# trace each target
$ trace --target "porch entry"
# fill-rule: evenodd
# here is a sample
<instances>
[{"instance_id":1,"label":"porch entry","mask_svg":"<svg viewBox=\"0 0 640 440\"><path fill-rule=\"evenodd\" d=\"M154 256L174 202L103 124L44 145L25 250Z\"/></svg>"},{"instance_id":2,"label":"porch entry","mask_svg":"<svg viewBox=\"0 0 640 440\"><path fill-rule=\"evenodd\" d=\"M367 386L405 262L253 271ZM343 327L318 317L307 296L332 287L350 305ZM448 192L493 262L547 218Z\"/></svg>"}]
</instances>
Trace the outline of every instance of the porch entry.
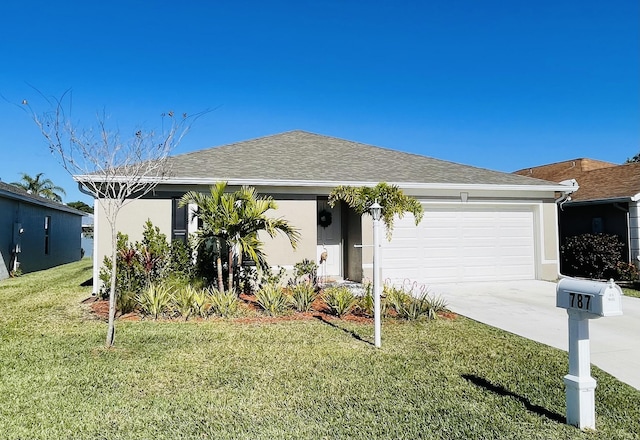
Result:
<instances>
[{"instance_id":1,"label":"porch entry","mask_svg":"<svg viewBox=\"0 0 640 440\"><path fill-rule=\"evenodd\" d=\"M318 276L328 280L338 280L343 278L343 250L342 223L341 208L340 203L333 207L329 206L328 202L326 198L318 198L317 203L317 249L316 262L318 265Z\"/></svg>"}]
</instances>

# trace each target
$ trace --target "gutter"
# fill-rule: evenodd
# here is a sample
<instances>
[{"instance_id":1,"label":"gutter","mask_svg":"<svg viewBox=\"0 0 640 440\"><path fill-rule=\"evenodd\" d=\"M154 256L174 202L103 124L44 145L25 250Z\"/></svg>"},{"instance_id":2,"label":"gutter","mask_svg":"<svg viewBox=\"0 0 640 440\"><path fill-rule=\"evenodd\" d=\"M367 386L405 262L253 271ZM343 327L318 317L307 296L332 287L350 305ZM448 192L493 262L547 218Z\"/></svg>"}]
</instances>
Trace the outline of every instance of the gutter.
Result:
<instances>
[{"instance_id":1,"label":"gutter","mask_svg":"<svg viewBox=\"0 0 640 440\"><path fill-rule=\"evenodd\" d=\"M559 183L565 187L561 190L562 194L557 200L556 198L556 203L562 211L564 203L571 201L571 197L570 195L579 189L579 185L575 179L571 179L563 181Z\"/></svg>"},{"instance_id":2,"label":"gutter","mask_svg":"<svg viewBox=\"0 0 640 440\"><path fill-rule=\"evenodd\" d=\"M86 195L90 196L95 199L96 198L95 194L91 193L89 190L85 189L84 184L76 179L75 178L75 176L73 176L76 181L78 182L78 190L82 193Z\"/></svg>"},{"instance_id":3,"label":"gutter","mask_svg":"<svg viewBox=\"0 0 640 440\"><path fill-rule=\"evenodd\" d=\"M161 184L188 185L211 185L221 181L226 181L229 186L240 186L244 185L257 186L307 187L325 187L332 188L339 185L360 186L368 186L372 187L381 182L377 181L337 181L262 179L214 178L149 178L140 180L140 182L156 182ZM459 190L518 191L551 192L567 192L567 185L561 184L537 185L495 184L435 183L403 182L386 182L391 185L396 185L403 189ZM79 183L85 181L101 181L90 175L76 175L72 178ZM112 182L125 181L126 177L113 176L108 180ZM574 186L570 192L577 190L578 186Z\"/></svg>"},{"instance_id":4,"label":"gutter","mask_svg":"<svg viewBox=\"0 0 640 440\"><path fill-rule=\"evenodd\" d=\"M566 188L560 192L562 192L561 196L555 202L562 211L564 203L572 201L570 195L579 189L579 185L575 179L571 179L560 182ZM562 257L560 247L560 240L561 220L556 209L555 215L556 213L556 248L558 253L557 264L557 272L560 279L568 277L561 273L561 267Z\"/></svg>"},{"instance_id":5,"label":"gutter","mask_svg":"<svg viewBox=\"0 0 640 440\"><path fill-rule=\"evenodd\" d=\"M571 201L571 206L578 206L590 204L608 204L625 203L637 201L640 197L634 200L635 196L631 197L626 197L616 197L600 199L580 200L575 201Z\"/></svg>"}]
</instances>

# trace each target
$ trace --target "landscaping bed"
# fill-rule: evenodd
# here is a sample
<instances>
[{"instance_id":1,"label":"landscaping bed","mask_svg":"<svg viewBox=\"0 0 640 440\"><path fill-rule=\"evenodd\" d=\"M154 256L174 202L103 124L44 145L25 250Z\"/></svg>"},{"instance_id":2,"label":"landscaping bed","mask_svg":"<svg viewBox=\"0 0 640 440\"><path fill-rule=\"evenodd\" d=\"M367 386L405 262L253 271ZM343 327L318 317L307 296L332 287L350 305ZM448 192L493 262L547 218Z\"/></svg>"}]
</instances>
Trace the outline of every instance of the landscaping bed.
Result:
<instances>
[{"instance_id":1,"label":"landscaping bed","mask_svg":"<svg viewBox=\"0 0 640 440\"><path fill-rule=\"evenodd\" d=\"M297 312L293 310L279 316L271 316L265 315L257 300L255 295L247 294L240 294L241 306L239 316L227 319L233 322L242 323L272 323L286 321L319 319L328 321L340 319L347 321L373 325L373 318L354 311L339 318L332 314L325 301L320 297L314 300L311 312ZM109 301L93 296L85 299L83 303L89 305L92 314L98 319L106 321L108 319ZM125 314L117 314L118 320L139 321L145 318L140 312L130 312ZM456 319L458 315L448 311L440 311L437 316L444 319ZM185 321L180 317L162 318L166 321ZM202 321L207 320L201 317L190 317L192 321ZM217 319L213 317L208 319Z\"/></svg>"}]
</instances>

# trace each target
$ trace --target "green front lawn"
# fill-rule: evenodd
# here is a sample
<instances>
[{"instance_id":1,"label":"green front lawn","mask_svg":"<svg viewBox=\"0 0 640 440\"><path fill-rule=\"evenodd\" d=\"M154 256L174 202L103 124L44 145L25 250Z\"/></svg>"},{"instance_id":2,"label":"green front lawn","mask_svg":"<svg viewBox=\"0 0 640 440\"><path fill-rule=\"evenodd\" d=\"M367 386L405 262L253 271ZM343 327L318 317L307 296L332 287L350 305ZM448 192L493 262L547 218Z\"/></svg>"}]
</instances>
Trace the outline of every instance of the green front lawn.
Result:
<instances>
[{"instance_id":1,"label":"green front lawn","mask_svg":"<svg viewBox=\"0 0 640 440\"><path fill-rule=\"evenodd\" d=\"M567 372L567 353L459 317L454 320L441 319L419 324L384 322L382 350L372 348L372 326L336 320L283 321L276 323L247 323L231 320L212 320L204 322L117 322L116 349L104 349L106 323L92 318L80 301L90 295L90 289L77 286L91 275L90 262L86 260L54 269L0 282L0 439L301 439L333 438L478 439L637 439L640 435L640 392L594 367L593 374L598 381L596 392L597 431L587 433L562 423L565 403L563 377Z\"/></svg>"},{"instance_id":2,"label":"green front lawn","mask_svg":"<svg viewBox=\"0 0 640 440\"><path fill-rule=\"evenodd\" d=\"M640 298L640 291L635 289L629 288L622 288L623 294L626 296L637 298Z\"/></svg>"}]
</instances>

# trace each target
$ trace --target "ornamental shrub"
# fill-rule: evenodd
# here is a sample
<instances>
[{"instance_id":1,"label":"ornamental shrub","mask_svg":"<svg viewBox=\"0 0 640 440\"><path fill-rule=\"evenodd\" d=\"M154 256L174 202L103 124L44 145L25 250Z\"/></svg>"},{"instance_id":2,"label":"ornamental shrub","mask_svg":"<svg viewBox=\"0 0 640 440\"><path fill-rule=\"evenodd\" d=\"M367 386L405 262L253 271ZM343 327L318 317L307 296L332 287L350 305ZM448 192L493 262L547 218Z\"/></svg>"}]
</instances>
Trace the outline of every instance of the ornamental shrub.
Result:
<instances>
[{"instance_id":1,"label":"ornamental shrub","mask_svg":"<svg viewBox=\"0 0 640 440\"><path fill-rule=\"evenodd\" d=\"M141 311L146 315L150 315L155 320L169 310L173 297L171 289L169 286L162 284L151 284L140 293L137 298Z\"/></svg>"},{"instance_id":2,"label":"ornamental shrub","mask_svg":"<svg viewBox=\"0 0 640 440\"><path fill-rule=\"evenodd\" d=\"M297 283L307 281L315 286L317 283L317 274L318 264L311 260L307 259L302 260L294 265L294 275L295 279L294 282Z\"/></svg>"},{"instance_id":3,"label":"ornamental shrub","mask_svg":"<svg viewBox=\"0 0 640 440\"><path fill-rule=\"evenodd\" d=\"M342 317L350 312L357 304L358 300L355 296L347 287L340 286L338 287L330 287L324 290L323 299L329 308L331 313L339 317Z\"/></svg>"},{"instance_id":4,"label":"ornamental shrub","mask_svg":"<svg viewBox=\"0 0 640 440\"><path fill-rule=\"evenodd\" d=\"M289 288L290 292L289 300L292 306L299 312L308 312L311 310L312 304L315 300L318 294L314 285L308 282L301 282L292 287Z\"/></svg>"},{"instance_id":5,"label":"ornamental shrub","mask_svg":"<svg viewBox=\"0 0 640 440\"><path fill-rule=\"evenodd\" d=\"M207 289L209 301L211 305L210 310L213 315L224 317L231 317L237 314L239 302L237 292L233 289L222 292L215 288L211 287Z\"/></svg>"},{"instance_id":6,"label":"ornamental shrub","mask_svg":"<svg viewBox=\"0 0 640 440\"><path fill-rule=\"evenodd\" d=\"M385 296L385 300L389 314L397 318L410 321L436 319L438 313L447 311L447 303L442 297L430 295L428 291L423 289L416 289L414 284L404 285L401 287L385 284L383 292Z\"/></svg>"},{"instance_id":7,"label":"ornamental shrub","mask_svg":"<svg viewBox=\"0 0 640 440\"><path fill-rule=\"evenodd\" d=\"M268 314L272 316L278 316L287 311L289 304L288 298L281 286L275 283L268 283L263 286L255 294L257 302L264 310Z\"/></svg>"},{"instance_id":8,"label":"ornamental shrub","mask_svg":"<svg viewBox=\"0 0 640 440\"><path fill-rule=\"evenodd\" d=\"M618 236L606 234L584 234L566 238L561 248L562 265L563 271L566 275L598 279L616 278L618 273L617 268L618 263L623 260L622 256L622 252L624 245Z\"/></svg>"},{"instance_id":9,"label":"ornamental shrub","mask_svg":"<svg viewBox=\"0 0 640 440\"><path fill-rule=\"evenodd\" d=\"M616 279L623 281L636 281L640 280L640 272L637 266L633 263L627 263L620 261L616 266L618 278Z\"/></svg>"},{"instance_id":10,"label":"ornamental shrub","mask_svg":"<svg viewBox=\"0 0 640 440\"><path fill-rule=\"evenodd\" d=\"M128 235L117 232L117 255L116 293L120 295L127 291L136 296L153 283L158 283L171 278L178 278L186 280L193 280L196 274L195 267L191 257L191 249L180 241L176 240L170 244L164 234L148 220L144 226L142 242L130 243ZM110 278L113 265L111 258L105 256L99 275L101 282L100 298L108 299L110 286Z\"/></svg>"}]
</instances>

